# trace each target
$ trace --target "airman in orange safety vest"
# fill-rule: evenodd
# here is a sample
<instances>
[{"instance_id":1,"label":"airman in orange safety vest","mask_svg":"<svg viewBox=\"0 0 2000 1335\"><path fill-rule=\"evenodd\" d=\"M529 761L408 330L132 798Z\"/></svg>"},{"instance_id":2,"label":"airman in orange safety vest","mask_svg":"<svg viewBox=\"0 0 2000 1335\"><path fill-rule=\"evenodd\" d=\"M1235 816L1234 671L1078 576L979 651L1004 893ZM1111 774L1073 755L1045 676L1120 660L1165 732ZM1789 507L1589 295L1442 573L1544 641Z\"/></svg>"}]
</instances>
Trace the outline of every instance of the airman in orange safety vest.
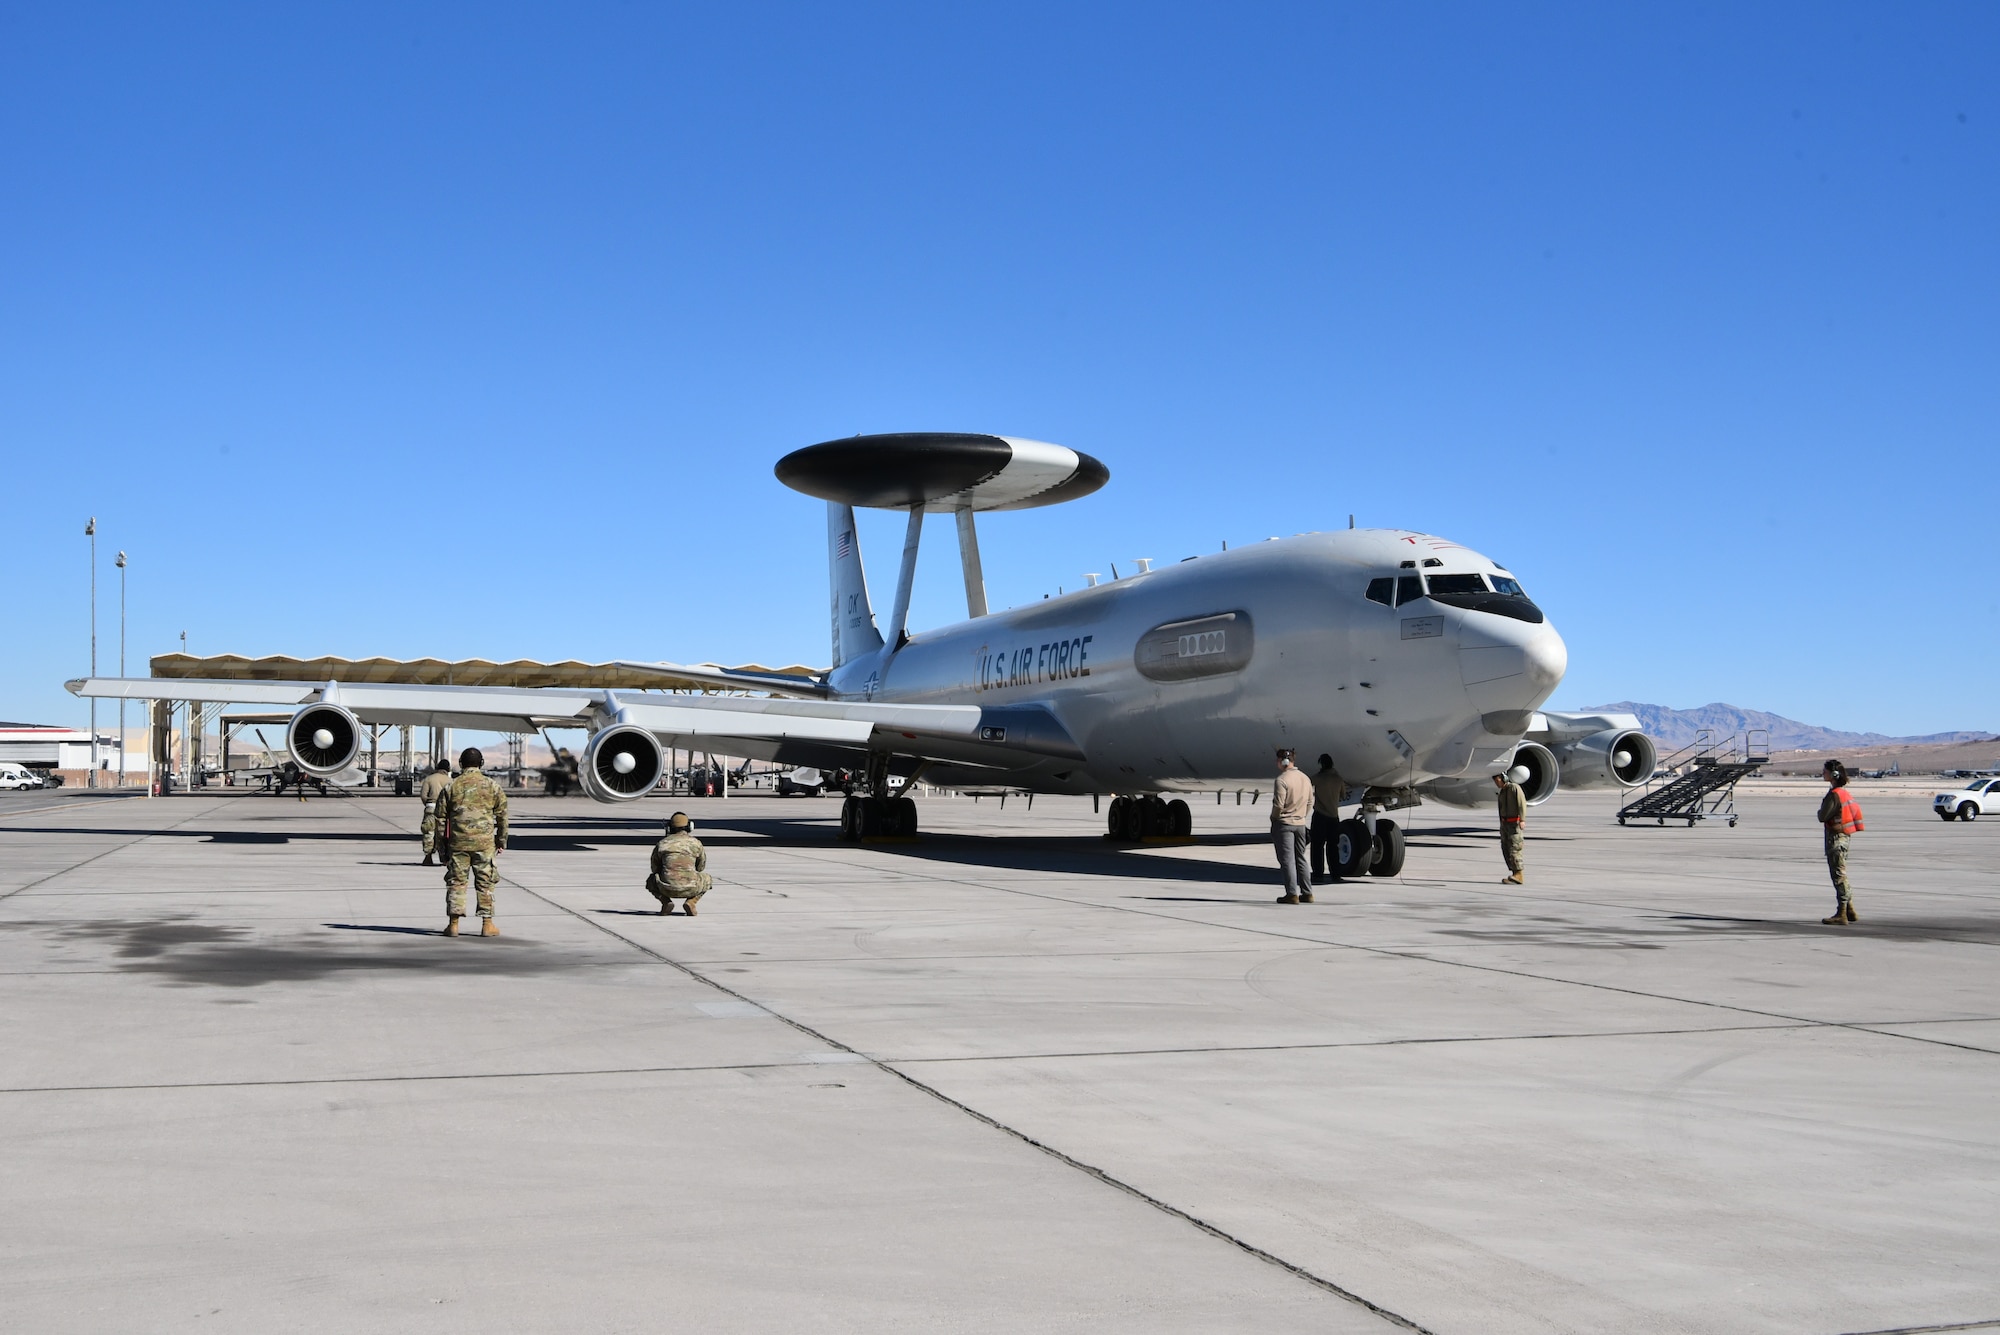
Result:
<instances>
[{"instance_id":1,"label":"airman in orange safety vest","mask_svg":"<svg viewBox=\"0 0 2000 1335\"><path fill-rule=\"evenodd\" d=\"M1836 907L1832 916L1822 920L1823 925L1843 925L1857 922L1849 884L1847 866L1851 835L1863 829L1862 813L1858 803L1847 790L1848 774L1843 763L1837 760L1829 760L1823 768L1823 776L1830 786L1819 807L1818 816L1824 830L1825 855L1836 894Z\"/></svg>"}]
</instances>

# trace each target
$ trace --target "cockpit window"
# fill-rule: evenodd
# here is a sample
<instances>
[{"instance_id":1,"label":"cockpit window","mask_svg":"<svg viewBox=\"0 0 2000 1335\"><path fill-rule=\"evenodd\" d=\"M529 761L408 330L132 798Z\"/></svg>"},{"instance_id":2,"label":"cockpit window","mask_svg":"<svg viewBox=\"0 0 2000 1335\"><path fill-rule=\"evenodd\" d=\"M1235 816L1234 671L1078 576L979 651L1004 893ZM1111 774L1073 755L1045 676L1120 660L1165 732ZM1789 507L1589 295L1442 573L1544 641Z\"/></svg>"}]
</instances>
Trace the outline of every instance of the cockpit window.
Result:
<instances>
[{"instance_id":1,"label":"cockpit window","mask_svg":"<svg viewBox=\"0 0 2000 1335\"><path fill-rule=\"evenodd\" d=\"M1424 592L1421 578L1416 575L1402 575L1397 582L1397 602L1399 606L1418 600L1424 596Z\"/></svg>"},{"instance_id":2,"label":"cockpit window","mask_svg":"<svg viewBox=\"0 0 2000 1335\"><path fill-rule=\"evenodd\" d=\"M1517 580L1505 575L1495 574L1490 576L1495 591L1506 595L1518 597L1526 597L1524 590Z\"/></svg>"},{"instance_id":3,"label":"cockpit window","mask_svg":"<svg viewBox=\"0 0 2000 1335\"><path fill-rule=\"evenodd\" d=\"M1367 587L1366 598L1386 606L1393 606L1394 579L1390 577L1379 577L1371 580Z\"/></svg>"},{"instance_id":4,"label":"cockpit window","mask_svg":"<svg viewBox=\"0 0 2000 1335\"><path fill-rule=\"evenodd\" d=\"M1488 592L1481 575L1475 574L1434 574L1429 576L1429 587L1432 595L1481 594Z\"/></svg>"}]
</instances>

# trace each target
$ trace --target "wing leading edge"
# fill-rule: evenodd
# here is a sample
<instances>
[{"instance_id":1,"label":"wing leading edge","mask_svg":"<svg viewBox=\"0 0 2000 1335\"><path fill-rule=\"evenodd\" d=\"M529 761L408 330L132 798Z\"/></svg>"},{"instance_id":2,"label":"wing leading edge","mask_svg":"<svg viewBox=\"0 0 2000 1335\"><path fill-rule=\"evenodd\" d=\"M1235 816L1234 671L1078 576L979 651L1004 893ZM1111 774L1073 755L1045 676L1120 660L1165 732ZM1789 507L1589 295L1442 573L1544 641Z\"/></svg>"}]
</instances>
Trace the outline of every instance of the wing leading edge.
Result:
<instances>
[{"instance_id":1,"label":"wing leading edge","mask_svg":"<svg viewBox=\"0 0 2000 1335\"><path fill-rule=\"evenodd\" d=\"M620 722L644 727L664 740L711 741L722 739L813 742L863 748L877 729L898 734L896 751L921 755L920 737L971 738L978 734L982 710L974 706L935 706L781 698L681 696L575 688L469 687L371 683L225 680L182 678L89 678L65 683L72 693L85 698L161 699L300 706L311 703L339 704L365 724L433 726L529 732L545 727L601 727Z\"/></svg>"}]
</instances>

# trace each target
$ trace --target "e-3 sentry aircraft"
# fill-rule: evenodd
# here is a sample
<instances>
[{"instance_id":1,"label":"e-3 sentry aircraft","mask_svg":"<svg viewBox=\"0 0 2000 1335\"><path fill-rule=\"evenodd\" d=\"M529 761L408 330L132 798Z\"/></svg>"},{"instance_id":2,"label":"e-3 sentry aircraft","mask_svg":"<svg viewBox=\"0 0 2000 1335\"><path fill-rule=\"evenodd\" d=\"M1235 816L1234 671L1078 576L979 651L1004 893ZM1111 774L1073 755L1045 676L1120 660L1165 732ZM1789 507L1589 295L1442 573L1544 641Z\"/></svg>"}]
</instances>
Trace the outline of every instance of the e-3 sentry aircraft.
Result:
<instances>
[{"instance_id":1,"label":"e-3 sentry aircraft","mask_svg":"<svg viewBox=\"0 0 2000 1335\"><path fill-rule=\"evenodd\" d=\"M917 805L890 781L918 779L943 787L1109 796L1109 834L1123 838L1190 833L1188 796L1269 782L1275 747L1294 747L1307 767L1324 752L1351 786L1360 812L1340 825L1335 852L1343 875L1400 873L1405 843L1390 813L1430 797L1466 807L1494 801L1492 774L1514 768L1533 803L1564 787L1634 787L1653 773L1656 750L1630 715L1568 715L1539 710L1566 669L1565 643L1510 571L1447 539L1403 530L1341 530L1273 540L1150 569L1008 610L988 613L973 515L1063 502L1098 490L1110 475L1097 459L1060 445L984 434L914 433L850 437L797 450L776 465L781 482L828 501L831 668L808 677L667 664L619 665L741 694L684 694L568 687L494 687L351 682L93 678L67 683L76 695L294 705L287 736L291 756L308 774L331 775L353 764L370 723L530 732L549 726L590 730L579 773L586 792L602 802L631 801L655 789L666 768L665 745L863 774L863 785L842 807L843 838L915 834ZM914 634L906 625L924 515L955 515L969 619ZM855 507L903 509L910 516L886 632L873 611L854 522Z\"/></svg>"}]
</instances>

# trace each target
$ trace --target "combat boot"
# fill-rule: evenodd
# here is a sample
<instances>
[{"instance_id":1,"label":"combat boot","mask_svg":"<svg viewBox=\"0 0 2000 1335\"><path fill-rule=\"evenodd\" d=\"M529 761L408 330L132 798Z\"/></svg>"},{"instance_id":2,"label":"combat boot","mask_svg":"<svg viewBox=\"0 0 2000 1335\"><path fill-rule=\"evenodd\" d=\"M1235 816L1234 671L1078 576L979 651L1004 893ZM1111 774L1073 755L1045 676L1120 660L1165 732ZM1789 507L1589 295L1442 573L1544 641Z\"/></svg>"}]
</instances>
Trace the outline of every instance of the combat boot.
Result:
<instances>
[{"instance_id":1,"label":"combat boot","mask_svg":"<svg viewBox=\"0 0 2000 1335\"><path fill-rule=\"evenodd\" d=\"M1821 920L1822 925L1845 925L1848 920L1843 907L1837 906L1834 914Z\"/></svg>"},{"instance_id":2,"label":"combat boot","mask_svg":"<svg viewBox=\"0 0 2000 1335\"><path fill-rule=\"evenodd\" d=\"M460 933L460 916L453 915L449 917L447 925L442 934L448 937L457 937Z\"/></svg>"},{"instance_id":3,"label":"combat boot","mask_svg":"<svg viewBox=\"0 0 2000 1335\"><path fill-rule=\"evenodd\" d=\"M1855 912L1851 899L1843 905L1845 921L1850 924L1858 922L1858 917Z\"/></svg>"},{"instance_id":4,"label":"combat boot","mask_svg":"<svg viewBox=\"0 0 2000 1335\"><path fill-rule=\"evenodd\" d=\"M421 865L428 867L436 865L433 852L426 851L424 855Z\"/></svg>"},{"instance_id":5,"label":"combat boot","mask_svg":"<svg viewBox=\"0 0 2000 1335\"><path fill-rule=\"evenodd\" d=\"M1303 903L1310 903L1314 902L1314 898L1313 894L1309 889L1301 892L1298 898L1298 902Z\"/></svg>"},{"instance_id":6,"label":"combat boot","mask_svg":"<svg viewBox=\"0 0 2000 1335\"><path fill-rule=\"evenodd\" d=\"M659 916L670 916L673 912L673 908L670 900L663 903L658 912Z\"/></svg>"},{"instance_id":7,"label":"combat boot","mask_svg":"<svg viewBox=\"0 0 2000 1335\"><path fill-rule=\"evenodd\" d=\"M496 937L500 935L495 920L490 917L482 919L481 937Z\"/></svg>"},{"instance_id":8,"label":"combat boot","mask_svg":"<svg viewBox=\"0 0 2000 1335\"><path fill-rule=\"evenodd\" d=\"M684 910L687 916L697 916L696 902L692 899L684 901Z\"/></svg>"},{"instance_id":9,"label":"combat boot","mask_svg":"<svg viewBox=\"0 0 2000 1335\"><path fill-rule=\"evenodd\" d=\"M1502 879L1501 884L1507 884L1520 885L1524 884L1524 874L1515 872Z\"/></svg>"},{"instance_id":10,"label":"combat boot","mask_svg":"<svg viewBox=\"0 0 2000 1335\"><path fill-rule=\"evenodd\" d=\"M1275 902L1286 904L1295 904L1300 902L1299 897L1293 894L1286 894L1279 896Z\"/></svg>"}]
</instances>

